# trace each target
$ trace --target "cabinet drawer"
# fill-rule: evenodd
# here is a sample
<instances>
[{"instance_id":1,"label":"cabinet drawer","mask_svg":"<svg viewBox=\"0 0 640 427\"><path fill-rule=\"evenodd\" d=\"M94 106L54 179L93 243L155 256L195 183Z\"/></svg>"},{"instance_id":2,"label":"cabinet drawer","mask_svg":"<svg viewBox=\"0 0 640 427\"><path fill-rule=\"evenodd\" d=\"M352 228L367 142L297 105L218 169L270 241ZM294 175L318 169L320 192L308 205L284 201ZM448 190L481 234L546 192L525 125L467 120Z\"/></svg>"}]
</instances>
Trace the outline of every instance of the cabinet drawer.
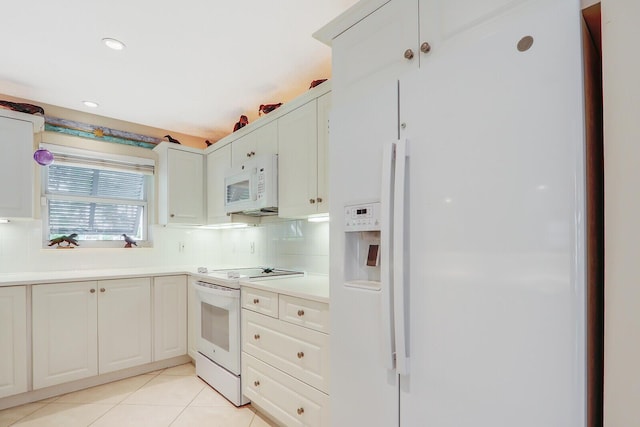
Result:
<instances>
[{"instance_id":1,"label":"cabinet drawer","mask_svg":"<svg viewBox=\"0 0 640 427\"><path fill-rule=\"evenodd\" d=\"M255 405L286 426L329 426L329 400L327 395L266 364L243 352L243 362L242 377L244 381L243 394L251 400Z\"/></svg>"},{"instance_id":2,"label":"cabinet drawer","mask_svg":"<svg viewBox=\"0 0 640 427\"><path fill-rule=\"evenodd\" d=\"M294 297L286 295L279 295L279 319L322 332L329 333L329 308L328 304Z\"/></svg>"},{"instance_id":3,"label":"cabinet drawer","mask_svg":"<svg viewBox=\"0 0 640 427\"><path fill-rule=\"evenodd\" d=\"M263 314L276 318L278 317L278 294L272 292L251 288L243 287L241 291L242 307Z\"/></svg>"},{"instance_id":4,"label":"cabinet drawer","mask_svg":"<svg viewBox=\"0 0 640 427\"><path fill-rule=\"evenodd\" d=\"M244 309L242 317L243 350L265 362L320 390L328 393L329 363L328 350L329 336L325 334L255 313Z\"/></svg>"}]
</instances>

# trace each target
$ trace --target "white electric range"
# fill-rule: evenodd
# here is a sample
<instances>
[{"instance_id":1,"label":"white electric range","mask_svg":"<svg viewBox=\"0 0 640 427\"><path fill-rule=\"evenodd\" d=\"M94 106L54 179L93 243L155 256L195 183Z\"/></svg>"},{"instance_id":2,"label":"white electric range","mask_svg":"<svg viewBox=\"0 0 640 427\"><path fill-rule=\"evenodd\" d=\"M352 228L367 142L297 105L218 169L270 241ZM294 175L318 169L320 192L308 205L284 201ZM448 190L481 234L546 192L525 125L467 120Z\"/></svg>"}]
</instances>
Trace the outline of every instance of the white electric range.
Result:
<instances>
[{"instance_id":1,"label":"white electric range","mask_svg":"<svg viewBox=\"0 0 640 427\"><path fill-rule=\"evenodd\" d=\"M304 272L266 267L212 270L202 267L197 269L201 278L193 277L191 283L196 292L196 374L238 407L250 402L242 395L242 385L240 360L241 354L240 281L304 276Z\"/></svg>"}]
</instances>

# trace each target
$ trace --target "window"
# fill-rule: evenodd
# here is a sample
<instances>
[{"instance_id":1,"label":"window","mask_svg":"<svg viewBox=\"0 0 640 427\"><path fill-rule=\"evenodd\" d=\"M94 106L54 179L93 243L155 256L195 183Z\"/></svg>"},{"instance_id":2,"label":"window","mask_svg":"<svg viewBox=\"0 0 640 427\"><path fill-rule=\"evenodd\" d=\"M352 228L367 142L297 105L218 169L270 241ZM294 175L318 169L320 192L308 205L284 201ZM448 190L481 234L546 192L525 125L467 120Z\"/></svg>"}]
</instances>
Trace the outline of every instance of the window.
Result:
<instances>
[{"instance_id":1,"label":"window","mask_svg":"<svg viewBox=\"0 0 640 427\"><path fill-rule=\"evenodd\" d=\"M46 218L44 234L47 241L61 235L78 234L77 240L88 242L123 240L122 234L126 234L137 241L147 240L148 207L147 196L152 181L149 172L153 167L134 166L116 162L75 157L63 154L55 154L56 161L45 170L43 181L43 191L48 203L42 218ZM89 246L111 246L109 245L89 244Z\"/></svg>"}]
</instances>

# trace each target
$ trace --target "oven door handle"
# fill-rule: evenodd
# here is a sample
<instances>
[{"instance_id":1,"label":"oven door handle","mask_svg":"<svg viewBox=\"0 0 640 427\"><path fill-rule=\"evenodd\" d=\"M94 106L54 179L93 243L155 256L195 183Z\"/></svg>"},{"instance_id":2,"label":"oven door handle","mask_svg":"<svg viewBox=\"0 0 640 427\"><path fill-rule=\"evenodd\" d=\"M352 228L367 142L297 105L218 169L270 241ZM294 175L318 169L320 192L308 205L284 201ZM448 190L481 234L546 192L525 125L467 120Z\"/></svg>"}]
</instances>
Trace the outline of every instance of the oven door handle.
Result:
<instances>
[{"instance_id":1,"label":"oven door handle","mask_svg":"<svg viewBox=\"0 0 640 427\"><path fill-rule=\"evenodd\" d=\"M228 298L238 299L240 293L236 290L232 289L226 290L217 289L199 285L194 285L197 292L201 292L205 294L225 297Z\"/></svg>"}]
</instances>

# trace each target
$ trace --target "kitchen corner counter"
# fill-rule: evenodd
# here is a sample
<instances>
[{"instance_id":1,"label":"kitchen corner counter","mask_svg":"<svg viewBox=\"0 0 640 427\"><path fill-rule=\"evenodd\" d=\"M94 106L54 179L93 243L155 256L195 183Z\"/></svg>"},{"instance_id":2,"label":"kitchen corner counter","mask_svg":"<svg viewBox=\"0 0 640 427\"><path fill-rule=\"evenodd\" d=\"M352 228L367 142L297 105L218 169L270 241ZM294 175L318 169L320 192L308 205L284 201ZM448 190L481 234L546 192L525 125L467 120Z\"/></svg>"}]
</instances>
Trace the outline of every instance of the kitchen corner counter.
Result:
<instances>
[{"instance_id":1,"label":"kitchen corner counter","mask_svg":"<svg viewBox=\"0 0 640 427\"><path fill-rule=\"evenodd\" d=\"M327 275L313 274L308 274L302 277L279 278L250 281L240 281L241 287L249 287L278 293L325 303L329 303L329 278Z\"/></svg>"}]
</instances>

